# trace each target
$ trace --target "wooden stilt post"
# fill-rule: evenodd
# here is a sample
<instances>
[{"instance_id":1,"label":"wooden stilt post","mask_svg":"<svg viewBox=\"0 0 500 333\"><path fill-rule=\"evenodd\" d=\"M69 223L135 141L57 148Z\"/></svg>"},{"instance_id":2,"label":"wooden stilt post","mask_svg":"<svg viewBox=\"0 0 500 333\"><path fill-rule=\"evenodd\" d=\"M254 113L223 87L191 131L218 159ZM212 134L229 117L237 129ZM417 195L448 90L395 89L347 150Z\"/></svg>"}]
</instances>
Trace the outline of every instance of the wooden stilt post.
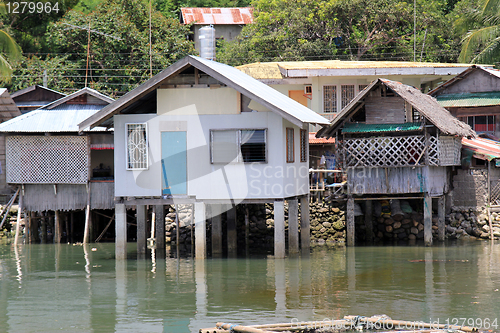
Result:
<instances>
[{"instance_id":1,"label":"wooden stilt post","mask_svg":"<svg viewBox=\"0 0 500 333\"><path fill-rule=\"evenodd\" d=\"M31 243L35 243L39 242L38 229L38 220L40 220L36 218L36 212L32 211L30 213L30 220L31 220L30 224L31 228L30 235L30 241Z\"/></svg>"},{"instance_id":2,"label":"wooden stilt post","mask_svg":"<svg viewBox=\"0 0 500 333\"><path fill-rule=\"evenodd\" d=\"M295 254L299 252L299 243L298 220L298 201L296 197L292 199L288 200L289 207L288 212L288 240L289 254Z\"/></svg>"},{"instance_id":3,"label":"wooden stilt post","mask_svg":"<svg viewBox=\"0 0 500 333\"><path fill-rule=\"evenodd\" d=\"M349 194L347 202L346 222L346 228L347 246L354 246L355 244L355 229L354 208L354 199L351 194L350 196Z\"/></svg>"},{"instance_id":4,"label":"wooden stilt post","mask_svg":"<svg viewBox=\"0 0 500 333\"><path fill-rule=\"evenodd\" d=\"M65 225L66 237L65 242L68 243L69 239L69 235L70 231L69 229L69 225L68 221L69 217L67 213L65 213L64 216Z\"/></svg>"},{"instance_id":5,"label":"wooden stilt post","mask_svg":"<svg viewBox=\"0 0 500 333\"><path fill-rule=\"evenodd\" d=\"M301 197L301 204L300 202L301 208L300 207L301 215L301 219L300 224L301 228L301 246L302 252L309 253L310 247L310 225L309 204L309 200L310 200L308 195Z\"/></svg>"},{"instance_id":6,"label":"wooden stilt post","mask_svg":"<svg viewBox=\"0 0 500 333\"><path fill-rule=\"evenodd\" d=\"M432 199L429 194L428 192L425 193L424 202L424 242L425 246L431 246L433 241L432 236Z\"/></svg>"},{"instance_id":7,"label":"wooden stilt post","mask_svg":"<svg viewBox=\"0 0 500 333\"><path fill-rule=\"evenodd\" d=\"M274 255L275 259L285 259L285 236L284 213L284 200L274 200L274 222L275 226L274 235Z\"/></svg>"},{"instance_id":8,"label":"wooden stilt post","mask_svg":"<svg viewBox=\"0 0 500 333\"><path fill-rule=\"evenodd\" d=\"M249 210L248 205L245 205L245 253L247 257L249 254L249 214Z\"/></svg>"},{"instance_id":9,"label":"wooden stilt post","mask_svg":"<svg viewBox=\"0 0 500 333\"><path fill-rule=\"evenodd\" d=\"M61 241L61 235L60 218L60 214L58 210L57 210L55 211L54 212L54 243L59 244Z\"/></svg>"},{"instance_id":10,"label":"wooden stilt post","mask_svg":"<svg viewBox=\"0 0 500 333\"><path fill-rule=\"evenodd\" d=\"M22 207L23 209L23 191L21 190L19 194L19 200L18 211L16 227L16 231L14 243L15 246L18 245L20 230Z\"/></svg>"},{"instance_id":11,"label":"wooden stilt post","mask_svg":"<svg viewBox=\"0 0 500 333\"><path fill-rule=\"evenodd\" d=\"M115 203L115 232L116 236L115 243L115 258L118 260L123 260L127 259L127 220L126 209L125 204L121 203Z\"/></svg>"},{"instance_id":12,"label":"wooden stilt post","mask_svg":"<svg viewBox=\"0 0 500 333\"><path fill-rule=\"evenodd\" d=\"M41 242L44 244L48 243L47 242L47 221L48 217L47 216L47 212L43 212L42 214L41 212L41 222L42 226L41 227Z\"/></svg>"},{"instance_id":13,"label":"wooden stilt post","mask_svg":"<svg viewBox=\"0 0 500 333\"><path fill-rule=\"evenodd\" d=\"M196 259L206 259L206 225L205 204L202 202L196 202L195 205L195 241L196 243L195 248L196 256L195 254Z\"/></svg>"},{"instance_id":14,"label":"wooden stilt post","mask_svg":"<svg viewBox=\"0 0 500 333\"><path fill-rule=\"evenodd\" d=\"M90 208L91 210L90 203L90 196L91 190L90 186L91 186L89 181L87 188L87 198L86 215L84 231L83 244L88 244L89 242L90 234L89 236L91 219Z\"/></svg>"},{"instance_id":15,"label":"wooden stilt post","mask_svg":"<svg viewBox=\"0 0 500 333\"><path fill-rule=\"evenodd\" d=\"M212 247L212 257L218 257L222 255L222 231L221 216L222 208L220 204L211 204L210 207L212 227L211 231Z\"/></svg>"},{"instance_id":16,"label":"wooden stilt post","mask_svg":"<svg viewBox=\"0 0 500 333\"><path fill-rule=\"evenodd\" d=\"M227 211L227 243L228 257L237 257L237 223L236 206L231 206Z\"/></svg>"},{"instance_id":17,"label":"wooden stilt post","mask_svg":"<svg viewBox=\"0 0 500 333\"><path fill-rule=\"evenodd\" d=\"M25 234L26 238L26 242L27 244L31 244L32 242L32 223L31 212L27 211L25 215L26 219Z\"/></svg>"},{"instance_id":18,"label":"wooden stilt post","mask_svg":"<svg viewBox=\"0 0 500 333\"><path fill-rule=\"evenodd\" d=\"M166 252L165 226L165 209L163 205L156 205L155 218L155 223L156 245L156 258L165 258Z\"/></svg>"},{"instance_id":19,"label":"wooden stilt post","mask_svg":"<svg viewBox=\"0 0 500 333\"><path fill-rule=\"evenodd\" d=\"M438 202L438 240L443 241L445 240L445 196L443 195L439 197Z\"/></svg>"},{"instance_id":20,"label":"wooden stilt post","mask_svg":"<svg viewBox=\"0 0 500 333\"><path fill-rule=\"evenodd\" d=\"M146 229L147 229L146 224L146 214L147 214L145 205L136 205L137 223L137 247L138 259L145 259L147 246L146 245L147 234Z\"/></svg>"},{"instance_id":21,"label":"wooden stilt post","mask_svg":"<svg viewBox=\"0 0 500 333\"><path fill-rule=\"evenodd\" d=\"M372 201L368 199L365 203L365 223L366 237L366 241L371 242L373 241L374 236L373 232L372 215L373 215L372 210Z\"/></svg>"}]
</instances>

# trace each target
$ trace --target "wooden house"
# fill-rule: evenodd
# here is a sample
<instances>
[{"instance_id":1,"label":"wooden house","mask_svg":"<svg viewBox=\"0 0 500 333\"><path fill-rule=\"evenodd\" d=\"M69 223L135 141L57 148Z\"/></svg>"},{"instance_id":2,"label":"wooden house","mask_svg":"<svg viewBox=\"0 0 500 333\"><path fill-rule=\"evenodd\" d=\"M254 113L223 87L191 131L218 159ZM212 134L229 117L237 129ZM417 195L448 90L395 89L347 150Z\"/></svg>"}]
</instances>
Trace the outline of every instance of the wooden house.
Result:
<instances>
[{"instance_id":1,"label":"wooden house","mask_svg":"<svg viewBox=\"0 0 500 333\"><path fill-rule=\"evenodd\" d=\"M2 123L20 115L21 114L17 106L9 93L6 88L0 88L0 123ZM0 135L0 199L2 203L7 201L6 198L10 197L11 191L10 187L6 184L5 169L6 158L5 153L5 137L2 135Z\"/></svg>"},{"instance_id":2,"label":"wooden house","mask_svg":"<svg viewBox=\"0 0 500 333\"><path fill-rule=\"evenodd\" d=\"M82 212L86 210L86 227L84 231L84 242L89 241L90 219L90 209L114 209L113 165L113 132L105 128L84 129L80 135L78 124L114 100L91 89L85 88L57 100L40 109L32 111L0 124L0 131L6 137L6 181L10 186L20 188L20 206L27 212L27 216L44 213L46 217L54 218L54 242L60 242L62 234L61 229L62 219L66 220L66 235L73 234L74 228L68 228L68 218L73 226L74 212ZM35 223L27 228L30 235L29 241L33 241L38 229ZM42 241L46 240L45 230L42 234Z\"/></svg>"},{"instance_id":3,"label":"wooden house","mask_svg":"<svg viewBox=\"0 0 500 333\"><path fill-rule=\"evenodd\" d=\"M290 205L290 251L298 250L298 232L297 211L299 198L303 209L308 212L308 138L307 127L312 123L326 125L329 121L268 86L229 66L194 56L187 56L140 86L104 108L80 124L81 129L97 126L114 127L115 141L115 185L117 258L125 258L125 205L136 205L138 214L138 251L145 251L144 214L146 205L156 205L156 242L158 251L165 252L165 225L163 215L164 205L190 203L195 205L195 226L196 258L206 257L205 238L205 205L210 205L214 217L218 217L223 205L228 205L233 213L236 204L273 202L275 206L275 258L285 257L284 200L288 200ZM219 222L212 221L212 252L219 250L221 231ZM234 218L228 224L228 248L234 249L236 240ZM303 247L309 244L308 214L302 214Z\"/></svg>"},{"instance_id":4,"label":"wooden house","mask_svg":"<svg viewBox=\"0 0 500 333\"><path fill-rule=\"evenodd\" d=\"M43 86L38 85L35 85L19 90L11 94L11 96L21 112L23 114L30 111L41 108L57 100L66 96L66 94L61 93Z\"/></svg>"},{"instance_id":5,"label":"wooden house","mask_svg":"<svg viewBox=\"0 0 500 333\"><path fill-rule=\"evenodd\" d=\"M500 197L500 173L496 163L498 151L498 145L495 141L500 135L500 70L474 65L428 93L436 98L439 104L449 110L451 114L469 125L480 135L484 137L471 140L462 140L465 156L463 167L458 169L453 177L454 188L452 198L452 205L458 209L464 209L483 210L486 206L497 205Z\"/></svg>"},{"instance_id":6,"label":"wooden house","mask_svg":"<svg viewBox=\"0 0 500 333\"><path fill-rule=\"evenodd\" d=\"M403 197L424 199L424 239L427 245L432 244L431 223L431 214L432 196L440 199L438 209L442 215L441 228L444 238L444 195L449 191L450 167L460 165L461 137L476 137L475 132L467 125L454 117L431 97L408 85L385 79L376 79L354 99L335 117L330 126L318 132L318 136L335 137L337 146L337 160L347 174L347 244L354 244L354 219L353 214L354 200L360 200Z\"/></svg>"}]
</instances>

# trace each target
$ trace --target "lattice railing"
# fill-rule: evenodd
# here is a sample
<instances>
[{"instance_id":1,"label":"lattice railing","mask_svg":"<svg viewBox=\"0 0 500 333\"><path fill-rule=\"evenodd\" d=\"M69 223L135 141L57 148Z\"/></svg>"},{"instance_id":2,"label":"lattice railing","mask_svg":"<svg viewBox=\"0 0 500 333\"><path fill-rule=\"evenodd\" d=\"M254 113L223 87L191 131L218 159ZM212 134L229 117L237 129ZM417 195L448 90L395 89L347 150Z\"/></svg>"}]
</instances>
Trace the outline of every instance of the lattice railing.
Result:
<instances>
[{"instance_id":1,"label":"lattice railing","mask_svg":"<svg viewBox=\"0 0 500 333\"><path fill-rule=\"evenodd\" d=\"M85 136L9 136L6 142L6 174L8 183L44 184L82 184L87 182L88 178L89 161L88 152L88 138Z\"/></svg>"},{"instance_id":2,"label":"lattice railing","mask_svg":"<svg viewBox=\"0 0 500 333\"><path fill-rule=\"evenodd\" d=\"M494 180L496 181L491 181L490 186L491 186L490 197L490 204L495 205L500 205L500 181L498 180Z\"/></svg>"}]
</instances>

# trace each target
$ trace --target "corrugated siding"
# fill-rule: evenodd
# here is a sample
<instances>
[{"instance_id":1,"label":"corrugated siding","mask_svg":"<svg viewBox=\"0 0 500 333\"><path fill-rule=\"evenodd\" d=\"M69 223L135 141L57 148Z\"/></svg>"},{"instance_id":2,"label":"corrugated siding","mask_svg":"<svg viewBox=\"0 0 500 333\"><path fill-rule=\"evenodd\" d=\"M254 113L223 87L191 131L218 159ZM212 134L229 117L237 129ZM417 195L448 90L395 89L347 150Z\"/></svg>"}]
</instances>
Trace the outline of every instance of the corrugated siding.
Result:
<instances>
[{"instance_id":1,"label":"corrugated siding","mask_svg":"<svg viewBox=\"0 0 500 333\"><path fill-rule=\"evenodd\" d=\"M483 93L472 93L450 94L437 96L437 100L440 105L444 107L468 107L489 106L500 105L500 92L485 92Z\"/></svg>"},{"instance_id":2,"label":"corrugated siding","mask_svg":"<svg viewBox=\"0 0 500 333\"><path fill-rule=\"evenodd\" d=\"M54 185L44 184L27 184L24 191L23 204L27 211L36 211L36 212L60 210L64 211L77 210L82 210L86 208L87 202L87 194L86 185L71 185L65 184L57 185L57 195L55 192ZM105 183L91 183L91 209L114 209L114 182L107 182Z\"/></svg>"},{"instance_id":3,"label":"corrugated siding","mask_svg":"<svg viewBox=\"0 0 500 333\"><path fill-rule=\"evenodd\" d=\"M192 23L203 25L214 24L221 24L225 25L229 24L244 25L253 23L253 7L243 7L241 8L181 8L181 11L184 25Z\"/></svg>"}]
</instances>

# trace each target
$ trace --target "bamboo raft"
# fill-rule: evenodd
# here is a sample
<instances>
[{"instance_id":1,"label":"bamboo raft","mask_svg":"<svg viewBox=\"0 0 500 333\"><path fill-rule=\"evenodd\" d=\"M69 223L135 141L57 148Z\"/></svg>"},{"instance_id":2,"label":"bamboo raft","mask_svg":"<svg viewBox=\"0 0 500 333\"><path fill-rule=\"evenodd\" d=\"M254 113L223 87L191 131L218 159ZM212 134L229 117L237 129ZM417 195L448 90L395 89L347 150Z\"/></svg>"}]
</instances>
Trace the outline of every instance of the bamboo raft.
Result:
<instances>
[{"instance_id":1,"label":"bamboo raft","mask_svg":"<svg viewBox=\"0 0 500 333\"><path fill-rule=\"evenodd\" d=\"M386 333L441 333L448 332L461 333L480 332L477 327L451 325L435 323L430 323L411 321L393 320L387 316L383 315L379 316L366 317L358 316L346 316L342 319L337 320L300 322L295 322L274 324L245 326L228 323L218 322L214 328L200 329L198 333L226 333L230 332L245 333L320 333L356 331Z\"/></svg>"}]
</instances>

